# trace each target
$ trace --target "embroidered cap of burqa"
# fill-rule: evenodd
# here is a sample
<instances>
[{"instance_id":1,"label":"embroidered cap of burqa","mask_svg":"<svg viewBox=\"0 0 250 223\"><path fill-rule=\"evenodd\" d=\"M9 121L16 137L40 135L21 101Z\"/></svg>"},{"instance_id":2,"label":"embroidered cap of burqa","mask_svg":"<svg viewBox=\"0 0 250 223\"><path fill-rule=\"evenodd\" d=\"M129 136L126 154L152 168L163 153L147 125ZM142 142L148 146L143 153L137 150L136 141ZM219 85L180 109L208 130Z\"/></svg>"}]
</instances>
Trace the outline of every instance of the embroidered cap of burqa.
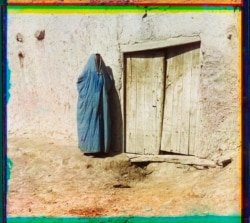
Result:
<instances>
[{"instance_id":1,"label":"embroidered cap of burqa","mask_svg":"<svg viewBox=\"0 0 250 223\"><path fill-rule=\"evenodd\" d=\"M102 58L99 54L92 54L89 59L77 81L78 98L77 109L77 119L78 141L78 145L81 150L85 153L90 153L109 152L110 142L110 124L109 99L108 94L113 82L111 77L108 73L104 62Z\"/></svg>"}]
</instances>

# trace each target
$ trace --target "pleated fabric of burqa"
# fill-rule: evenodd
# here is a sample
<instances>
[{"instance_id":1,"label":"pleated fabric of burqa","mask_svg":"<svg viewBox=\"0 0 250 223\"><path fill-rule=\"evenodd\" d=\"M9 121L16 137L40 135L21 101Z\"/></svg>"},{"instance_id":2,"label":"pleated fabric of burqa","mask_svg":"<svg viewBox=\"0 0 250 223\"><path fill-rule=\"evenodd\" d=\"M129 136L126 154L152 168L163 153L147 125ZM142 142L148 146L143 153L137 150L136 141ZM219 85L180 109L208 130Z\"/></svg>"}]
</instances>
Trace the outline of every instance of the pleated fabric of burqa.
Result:
<instances>
[{"instance_id":1,"label":"pleated fabric of burqa","mask_svg":"<svg viewBox=\"0 0 250 223\"><path fill-rule=\"evenodd\" d=\"M111 126L109 106L109 92L113 84L112 77L108 74L106 66L100 54L92 54L89 58L82 72L78 78L77 83L78 98L77 105L77 121L78 141L78 145L81 150L86 154L93 153L108 153L110 148L110 131Z\"/></svg>"}]
</instances>

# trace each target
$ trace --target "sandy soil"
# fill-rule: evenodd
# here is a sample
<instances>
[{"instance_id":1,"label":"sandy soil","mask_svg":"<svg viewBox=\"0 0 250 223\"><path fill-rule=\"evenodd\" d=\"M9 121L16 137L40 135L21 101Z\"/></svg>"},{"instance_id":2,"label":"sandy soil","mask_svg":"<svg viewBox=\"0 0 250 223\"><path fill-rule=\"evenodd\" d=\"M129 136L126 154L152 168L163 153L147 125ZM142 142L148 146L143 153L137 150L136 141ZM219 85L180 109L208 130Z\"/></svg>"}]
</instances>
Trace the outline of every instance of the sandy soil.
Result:
<instances>
[{"instance_id":1,"label":"sandy soil","mask_svg":"<svg viewBox=\"0 0 250 223\"><path fill-rule=\"evenodd\" d=\"M199 170L191 166L168 163L153 163L143 166L137 166L131 165L126 155L122 154L104 158L87 157L82 154L75 144L69 141L57 141L49 138L31 137L22 137L10 136L8 143L8 155L14 164L9 182L8 201L8 216L127 216L136 216L167 216L197 214L210 214L225 215L240 214L240 164L236 152L232 162L223 168L219 167Z\"/></svg>"}]
</instances>

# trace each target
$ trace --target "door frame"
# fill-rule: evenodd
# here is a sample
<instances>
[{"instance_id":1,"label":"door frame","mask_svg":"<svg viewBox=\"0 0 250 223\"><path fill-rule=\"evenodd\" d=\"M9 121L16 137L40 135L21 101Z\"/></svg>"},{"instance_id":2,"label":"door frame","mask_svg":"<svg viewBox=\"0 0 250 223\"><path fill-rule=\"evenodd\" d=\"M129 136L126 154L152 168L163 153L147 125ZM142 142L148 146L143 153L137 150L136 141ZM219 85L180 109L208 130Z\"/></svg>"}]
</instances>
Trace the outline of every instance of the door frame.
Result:
<instances>
[{"instance_id":1,"label":"door frame","mask_svg":"<svg viewBox=\"0 0 250 223\"><path fill-rule=\"evenodd\" d=\"M120 56L122 63L121 62L122 74L122 78L121 103L121 107L123 123L121 131L122 131L122 152L126 154L126 116L125 118L126 110L126 58L126 54L129 53L133 53L141 51L159 50L163 50L169 48L167 47L172 47L185 44L192 43L201 42L200 36L193 36L191 37L185 37L171 38L164 40L157 41L143 42L131 44L120 45Z\"/></svg>"}]
</instances>

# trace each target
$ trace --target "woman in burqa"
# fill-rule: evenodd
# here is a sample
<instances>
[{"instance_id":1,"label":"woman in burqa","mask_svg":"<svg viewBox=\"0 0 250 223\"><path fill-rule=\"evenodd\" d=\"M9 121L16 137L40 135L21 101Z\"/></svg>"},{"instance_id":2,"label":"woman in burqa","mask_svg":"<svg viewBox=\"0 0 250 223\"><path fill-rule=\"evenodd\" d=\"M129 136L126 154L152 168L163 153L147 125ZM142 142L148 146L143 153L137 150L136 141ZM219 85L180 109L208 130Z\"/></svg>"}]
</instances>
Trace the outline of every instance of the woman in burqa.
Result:
<instances>
[{"instance_id":1,"label":"woman in burqa","mask_svg":"<svg viewBox=\"0 0 250 223\"><path fill-rule=\"evenodd\" d=\"M78 98L77 109L77 119L78 141L78 145L81 151L83 151L85 155L96 154L101 154L109 152L110 142L110 125L109 98L108 93L112 86L113 82L112 77L108 74L107 69L103 60L100 54L92 54L89 59L77 81Z\"/></svg>"}]
</instances>

